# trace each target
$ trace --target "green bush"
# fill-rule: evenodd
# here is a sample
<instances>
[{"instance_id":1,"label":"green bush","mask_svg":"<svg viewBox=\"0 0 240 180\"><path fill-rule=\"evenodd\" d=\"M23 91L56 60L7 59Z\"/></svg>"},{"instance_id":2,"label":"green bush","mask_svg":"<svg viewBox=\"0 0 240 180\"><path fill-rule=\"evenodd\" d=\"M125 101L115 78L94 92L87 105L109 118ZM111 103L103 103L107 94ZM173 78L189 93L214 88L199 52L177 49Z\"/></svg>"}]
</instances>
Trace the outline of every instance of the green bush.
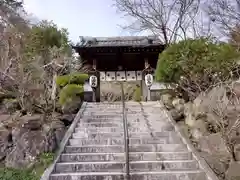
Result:
<instances>
[{"instance_id":1,"label":"green bush","mask_svg":"<svg viewBox=\"0 0 240 180\"><path fill-rule=\"evenodd\" d=\"M66 86L68 84L78 84L76 85L84 84L85 81L89 78L88 74L78 73L72 73L68 75L58 76L56 80L56 84L60 87L62 88Z\"/></svg>"},{"instance_id":2,"label":"green bush","mask_svg":"<svg viewBox=\"0 0 240 180\"><path fill-rule=\"evenodd\" d=\"M54 154L52 153L43 153L39 158L39 160L32 168L28 169L21 169L4 168L0 168L0 180L39 180L42 175L47 167L53 162L54 158Z\"/></svg>"},{"instance_id":3,"label":"green bush","mask_svg":"<svg viewBox=\"0 0 240 180\"><path fill-rule=\"evenodd\" d=\"M212 73L218 72L216 73L221 72L223 76L228 75L230 69L235 65L236 61L240 54L230 45L226 43L216 44L212 42L207 39L202 38L194 40L191 39L174 44L169 47L164 51L159 56L156 73L156 80L164 82L178 82L181 76L191 77L191 75L196 75L203 76L204 72L208 71Z\"/></svg>"},{"instance_id":4,"label":"green bush","mask_svg":"<svg viewBox=\"0 0 240 180\"><path fill-rule=\"evenodd\" d=\"M59 94L59 102L62 106L69 102L70 102L75 98L80 97L84 90L82 85L74 84L69 84L67 85L63 88L61 90Z\"/></svg>"},{"instance_id":5,"label":"green bush","mask_svg":"<svg viewBox=\"0 0 240 180\"><path fill-rule=\"evenodd\" d=\"M7 168L3 168L1 169L0 170L0 179L3 180L38 180L38 178L33 174L32 173L30 170L19 170Z\"/></svg>"},{"instance_id":6,"label":"green bush","mask_svg":"<svg viewBox=\"0 0 240 180\"><path fill-rule=\"evenodd\" d=\"M197 96L200 91L205 90L214 83L218 80L219 81L226 80L227 77L229 77L231 69L236 66L236 62L239 57L239 53L230 45L226 43L217 44L207 39L201 38L194 40L190 39L171 45L159 55L156 72L155 71L156 80L160 82L171 83L175 83L182 86L183 79L186 86L184 89L187 89L189 94L193 96Z\"/></svg>"}]
</instances>

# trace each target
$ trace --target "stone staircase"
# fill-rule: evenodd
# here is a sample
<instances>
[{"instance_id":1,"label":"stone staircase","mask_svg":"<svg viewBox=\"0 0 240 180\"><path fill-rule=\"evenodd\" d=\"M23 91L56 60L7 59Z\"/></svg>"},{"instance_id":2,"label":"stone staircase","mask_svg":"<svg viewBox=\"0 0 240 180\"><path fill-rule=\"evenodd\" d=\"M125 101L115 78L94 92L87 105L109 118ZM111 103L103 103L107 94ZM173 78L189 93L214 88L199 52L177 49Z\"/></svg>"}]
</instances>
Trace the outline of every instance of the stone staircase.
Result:
<instances>
[{"instance_id":1,"label":"stone staircase","mask_svg":"<svg viewBox=\"0 0 240 180\"><path fill-rule=\"evenodd\" d=\"M87 103L86 107L77 123L71 136L55 164L48 178L50 180L121 180L125 179L125 159L122 114L122 107L121 103L116 103L112 104L106 103ZM161 108L160 103L156 102L139 103L133 102L126 103L130 142L129 151L130 149L130 180L210 180L203 169L200 166L198 162L184 143L179 135L175 130L174 125L169 121L169 117Z\"/></svg>"}]
</instances>

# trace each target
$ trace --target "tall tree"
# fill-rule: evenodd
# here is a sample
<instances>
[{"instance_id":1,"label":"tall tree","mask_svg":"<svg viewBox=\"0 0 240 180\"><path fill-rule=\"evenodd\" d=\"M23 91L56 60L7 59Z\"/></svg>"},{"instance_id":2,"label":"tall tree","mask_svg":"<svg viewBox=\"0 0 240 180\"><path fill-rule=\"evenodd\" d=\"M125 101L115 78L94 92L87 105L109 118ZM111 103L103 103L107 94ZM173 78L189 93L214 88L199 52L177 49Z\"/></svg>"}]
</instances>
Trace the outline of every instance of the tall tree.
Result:
<instances>
[{"instance_id":1,"label":"tall tree","mask_svg":"<svg viewBox=\"0 0 240 180\"><path fill-rule=\"evenodd\" d=\"M26 43L26 52L31 56L40 55L44 56L49 54L50 53L50 49L56 46L57 48L61 48L63 52L68 54L69 56L71 52L68 37L68 33L66 29L59 29L56 24L52 23L54 22L43 21L38 24L33 26L29 32L27 36Z\"/></svg>"},{"instance_id":2,"label":"tall tree","mask_svg":"<svg viewBox=\"0 0 240 180\"><path fill-rule=\"evenodd\" d=\"M14 26L21 29L21 30L25 28L26 22L24 18L21 16L24 14L26 14L23 7L23 3L22 1L14 0L0 0L0 22L1 30L8 25Z\"/></svg>"},{"instance_id":3,"label":"tall tree","mask_svg":"<svg viewBox=\"0 0 240 180\"><path fill-rule=\"evenodd\" d=\"M192 27L194 18L199 12L200 0L114 0L114 5L120 13L128 17L132 20L130 24L126 27L134 30L141 31L150 30L154 34L159 36L163 42L163 43L168 44L177 40L178 39L185 39L188 31L191 31L190 27Z\"/></svg>"}]
</instances>

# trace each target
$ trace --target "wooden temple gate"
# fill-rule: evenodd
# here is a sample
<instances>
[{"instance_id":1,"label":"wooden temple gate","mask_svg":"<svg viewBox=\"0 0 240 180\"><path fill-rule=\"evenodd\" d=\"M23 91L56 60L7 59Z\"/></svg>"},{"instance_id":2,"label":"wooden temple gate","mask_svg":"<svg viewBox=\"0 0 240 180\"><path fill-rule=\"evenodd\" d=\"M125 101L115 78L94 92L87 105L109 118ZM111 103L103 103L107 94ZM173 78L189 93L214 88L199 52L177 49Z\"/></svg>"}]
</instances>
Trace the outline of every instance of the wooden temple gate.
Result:
<instances>
[{"instance_id":1,"label":"wooden temple gate","mask_svg":"<svg viewBox=\"0 0 240 180\"><path fill-rule=\"evenodd\" d=\"M147 96L147 90L146 86L144 82L144 77L146 73L154 73L157 63L159 54L164 50L164 45L160 42L158 38L154 37L144 36L132 36L128 37L122 37L100 38L93 38L83 39L81 44L72 47L80 56L84 64L91 67L93 69L88 73L92 75L93 74L97 76L99 84L98 85L95 92L96 94L96 101L100 103L101 84L105 82L114 82L119 81L134 82L138 82L142 90L142 96L145 97Z\"/></svg>"}]
</instances>

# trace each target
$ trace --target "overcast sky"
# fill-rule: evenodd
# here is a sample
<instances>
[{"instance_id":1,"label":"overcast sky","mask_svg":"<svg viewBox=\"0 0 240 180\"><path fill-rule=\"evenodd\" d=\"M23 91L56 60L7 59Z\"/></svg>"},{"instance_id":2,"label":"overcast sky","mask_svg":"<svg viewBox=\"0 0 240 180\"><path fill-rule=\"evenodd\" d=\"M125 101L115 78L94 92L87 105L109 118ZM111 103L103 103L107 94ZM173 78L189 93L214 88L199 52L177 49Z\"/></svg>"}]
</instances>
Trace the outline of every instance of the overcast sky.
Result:
<instances>
[{"instance_id":1,"label":"overcast sky","mask_svg":"<svg viewBox=\"0 0 240 180\"><path fill-rule=\"evenodd\" d=\"M112 6L112 0L24 0L25 8L28 12L33 14L40 19L52 20L60 27L67 28L70 34L70 39L75 42L77 42L79 36L104 36L114 36L129 35L128 32L122 30L119 25L124 23L124 21L119 14L118 16L115 10Z\"/></svg>"}]
</instances>

